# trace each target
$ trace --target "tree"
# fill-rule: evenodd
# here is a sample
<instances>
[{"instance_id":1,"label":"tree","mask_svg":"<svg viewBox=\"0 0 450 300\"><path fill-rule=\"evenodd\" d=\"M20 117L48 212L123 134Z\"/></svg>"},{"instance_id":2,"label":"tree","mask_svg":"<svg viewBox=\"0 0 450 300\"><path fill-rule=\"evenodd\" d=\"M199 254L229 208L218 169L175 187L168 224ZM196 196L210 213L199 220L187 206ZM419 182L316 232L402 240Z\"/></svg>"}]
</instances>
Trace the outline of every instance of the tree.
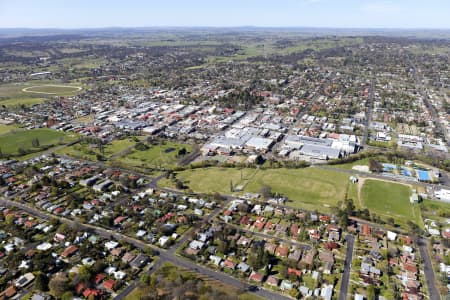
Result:
<instances>
[{"instance_id":1,"label":"tree","mask_svg":"<svg viewBox=\"0 0 450 300\"><path fill-rule=\"evenodd\" d=\"M37 290L44 292L48 291L48 287L49 281L47 276L41 272L39 272L36 276L36 277L34 281L34 289Z\"/></svg>"},{"instance_id":2,"label":"tree","mask_svg":"<svg viewBox=\"0 0 450 300\"><path fill-rule=\"evenodd\" d=\"M34 148L38 148L40 146L40 142L38 138L34 138L33 140L32 138L32 145Z\"/></svg>"},{"instance_id":3,"label":"tree","mask_svg":"<svg viewBox=\"0 0 450 300\"><path fill-rule=\"evenodd\" d=\"M179 189L184 189L185 187L185 186L181 180L177 179L176 178L175 185L176 183L176 188Z\"/></svg>"},{"instance_id":4,"label":"tree","mask_svg":"<svg viewBox=\"0 0 450 300\"><path fill-rule=\"evenodd\" d=\"M61 298L64 293L68 290L69 281L67 277L64 273L58 273L52 278L51 279L49 283L50 294L57 298Z\"/></svg>"},{"instance_id":5,"label":"tree","mask_svg":"<svg viewBox=\"0 0 450 300\"><path fill-rule=\"evenodd\" d=\"M186 148L182 147L184 148L179 149L178 154L178 156L183 156L187 154L187 152Z\"/></svg>"},{"instance_id":6,"label":"tree","mask_svg":"<svg viewBox=\"0 0 450 300\"><path fill-rule=\"evenodd\" d=\"M99 138L98 143L98 147L100 151L100 152L103 156L105 151L104 149L104 146L101 140Z\"/></svg>"},{"instance_id":7,"label":"tree","mask_svg":"<svg viewBox=\"0 0 450 300\"><path fill-rule=\"evenodd\" d=\"M375 298L375 289L373 285L369 285L369 287L367 289L367 293L366 295L368 300L374 300Z\"/></svg>"},{"instance_id":8,"label":"tree","mask_svg":"<svg viewBox=\"0 0 450 300\"><path fill-rule=\"evenodd\" d=\"M267 199L268 198L272 197L272 191L271 187L267 185L263 185L263 187L262 185L259 191L262 196L263 197Z\"/></svg>"},{"instance_id":9,"label":"tree","mask_svg":"<svg viewBox=\"0 0 450 300\"><path fill-rule=\"evenodd\" d=\"M14 215L10 214L8 214L5 219L6 224L8 225L12 225L14 221L15 217L14 219Z\"/></svg>"},{"instance_id":10,"label":"tree","mask_svg":"<svg viewBox=\"0 0 450 300\"><path fill-rule=\"evenodd\" d=\"M383 168L383 167L380 163L376 161L372 158L370 158L369 161L369 169L371 172L378 173L382 172Z\"/></svg>"},{"instance_id":11,"label":"tree","mask_svg":"<svg viewBox=\"0 0 450 300\"><path fill-rule=\"evenodd\" d=\"M266 251L264 251L262 255L261 260L262 265L268 265L269 261L269 253Z\"/></svg>"},{"instance_id":12,"label":"tree","mask_svg":"<svg viewBox=\"0 0 450 300\"><path fill-rule=\"evenodd\" d=\"M19 147L18 148L18 153L21 155L25 155L26 154L26 150L21 146Z\"/></svg>"},{"instance_id":13,"label":"tree","mask_svg":"<svg viewBox=\"0 0 450 300\"><path fill-rule=\"evenodd\" d=\"M136 148L134 149L141 151L145 151L149 149L149 147L143 143L141 142L137 142L139 143L136 143L134 147Z\"/></svg>"},{"instance_id":14,"label":"tree","mask_svg":"<svg viewBox=\"0 0 450 300\"><path fill-rule=\"evenodd\" d=\"M73 299L73 295L72 292L68 291L64 293L61 297L62 300L69 300Z\"/></svg>"},{"instance_id":15,"label":"tree","mask_svg":"<svg viewBox=\"0 0 450 300\"><path fill-rule=\"evenodd\" d=\"M346 212L344 211L340 211L343 213L340 216L339 221L339 225L342 227L346 228L348 224L348 216Z\"/></svg>"},{"instance_id":16,"label":"tree","mask_svg":"<svg viewBox=\"0 0 450 300\"><path fill-rule=\"evenodd\" d=\"M92 273L96 274L101 272L107 267L106 263L102 260L96 260L96 262L92 265L91 269Z\"/></svg>"},{"instance_id":17,"label":"tree","mask_svg":"<svg viewBox=\"0 0 450 300\"><path fill-rule=\"evenodd\" d=\"M390 225L394 226L395 225L395 221L393 217L390 217L387 219L387 223Z\"/></svg>"},{"instance_id":18,"label":"tree","mask_svg":"<svg viewBox=\"0 0 450 300\"><path fill-rule=\"evenodd\" d=\"M220 240L219 240L217 248L217 250L219 253L226 254L228 253L228 243L226 241Z\"/></svg>"},{"instance_id":19,"label":"tree","mask_svg":"<svg viewBox=\"0 0 450 300\"><path fill-rule=\"evenodd\" d=\"M355 206L352 200L350 199L349 199L345 201L346 208L345 209L346 214L350 216L354 215L355 207Z\"/></svg>"},{"instance_id":20,"label":"tree","mask_svg":"<svg viewBox=\"0 0 450 300\"><path fill-rule=\"evenodd\" d=\"M280 274L282 277L282 278L286 279L288 276L288 270L287 266L283 264L279 270Z\"/></svg>"},{"instance_id":21,"label":"tree","mask_svg":"<svg viewBox=\"0 0 450 300\"><path fill-rule=\"evenodd\" d=\"M79 275L81 280L85 281L89 281L92 276L91 268L87 265L82 265L78 270L78 275Z\"/></svg>"}]
</instances>

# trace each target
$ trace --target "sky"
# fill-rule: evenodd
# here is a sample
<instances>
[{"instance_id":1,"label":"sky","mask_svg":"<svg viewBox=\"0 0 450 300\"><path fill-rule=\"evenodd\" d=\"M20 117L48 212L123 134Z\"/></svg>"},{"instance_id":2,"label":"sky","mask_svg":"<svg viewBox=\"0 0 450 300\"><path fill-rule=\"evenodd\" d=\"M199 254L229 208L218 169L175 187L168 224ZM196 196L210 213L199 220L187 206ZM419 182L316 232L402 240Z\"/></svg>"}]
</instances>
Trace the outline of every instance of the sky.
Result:
<instances>
[{"instance_id":1,"label":"sky","mask_svg":"<svg viewBox=\"0 0 450 300\"><path fill-rule=\"evenodd\" d=\"M0 0L0 28L83 28L128 27L203 26L225 27L246 26L271 27L326 27L349 28L450 28L450 0L257 0L97 0Z\"/></svg>"}]
</instances>

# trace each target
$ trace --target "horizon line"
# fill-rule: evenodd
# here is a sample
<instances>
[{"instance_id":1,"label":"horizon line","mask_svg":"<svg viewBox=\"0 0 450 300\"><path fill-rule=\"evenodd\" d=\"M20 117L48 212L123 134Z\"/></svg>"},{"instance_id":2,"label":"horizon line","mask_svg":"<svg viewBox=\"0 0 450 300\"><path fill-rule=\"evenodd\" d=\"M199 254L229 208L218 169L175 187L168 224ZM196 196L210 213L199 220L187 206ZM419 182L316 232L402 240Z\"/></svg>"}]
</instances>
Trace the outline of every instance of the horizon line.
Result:
<instances>
[{"instance_id":1,"label":"horizon line","mask_svg":"<svg viewBox=\"0 0 450 300\"><path fill-rule=\"evenodd\" d=\"M295 26L271 26L249 25L224 26L212 25L151 25L149 26L116 26L82 27L0 27L0 30L89 30L112 29L162 29L166 28L189 29L204 28L223 29L244 28L267 29L338 29L349 30L353 29L376 30L450 30L450 27L352 27L330 26L301 26L303 25Z\"/></svg>"}]
</instances>

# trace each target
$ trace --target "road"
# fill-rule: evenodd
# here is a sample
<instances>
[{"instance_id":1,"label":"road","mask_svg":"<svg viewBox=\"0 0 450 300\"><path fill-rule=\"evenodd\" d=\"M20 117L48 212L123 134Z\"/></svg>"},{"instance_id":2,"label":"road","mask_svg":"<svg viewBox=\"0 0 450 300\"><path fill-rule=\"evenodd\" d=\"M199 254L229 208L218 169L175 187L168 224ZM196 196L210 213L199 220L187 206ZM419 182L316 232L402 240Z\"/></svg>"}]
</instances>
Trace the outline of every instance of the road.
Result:
<instances>
[{"instance_id":1,"label":"road","mask_svg":"<svg viewBox=\"0 0 450 300\"><path fill-rule=\"evenodd\" d=\"M369 94L366 103L366 110L364 131L363 134L361 144L364 147L366 147L368 139L368 136L370 123L372 111L372 105L374 93L374 81L372 78L369 89Z\"/></svg>"},{"instance_id":2,"label":"road","mask_svg":"<svg viewBox=\"0 0 450 300\"><path fill-rule=\"evenodd\" d=\"M229 285L233 286L238 289L246 289L249 285L233 277L229 276L224 273L212 270L185 259L177 256L164 249L161 249L151 244L148 244L142 241L111 230L89 224L81 223L60 216L52 215L25 204L9 200L4 198L0 198L0 205L16 207L30 214L45 220L49 220L53 218L57 219L61 222L68 224L70 226L77 226L78 230L90 231L106 239L113 237L114 239L124 241L142 250L145 250L151 248L159 252L160 261L165 262L169 262L187 269L193 270L204 275L212 278ZM264 289L259 289L259 290L252 292L259 296L268 299L291 299L287 297ZM120 294L124 297L125 295Z\"/></svg>"},{"instance_id":3,"label":"road","mask_svg":"<svg viewBox=\"0 0 450 300\"><path fill-rule=\"evenodd\" d=\"M418 243L419 250L423 261L424 267L424 273L428 291L429 299L432 300L440 300L440 295L436 287L435 282L435 275L433 269L432 263L427 248L428 242L427 240L423 238L419 238Z\"/></svg>"},{"instance_id":4,"label":"road","mask_svg":"<svg viewBox=\"0 0 450 300\"><path fill-rule=\"evenodd\" d=\"M353 250L355 238L353 235L350 234L346 236L347 246L346 257L344 265L344 273L343 271L341 286L339 294L339 300L346 300L347 298L349 282L351 270L351 265L353 253Z\"/></svg>"},{"instance_id":5,"label":"road","mask_svg":"<svg viewBox=\"0 0 450 300\"><path fill-rule=\"evenodd\" d=\"M447 143L448 144L450 140L450 137L448 132L440 120L435 108L432 104L428 99L428 96L424 89L422 80L421 79L419 74L420 70L417 69L415 65L411 60L409 56L408 59L410 63L414 73L416 82L416 87L420 88L419 89L420 94L422 98L423 102L427 108L430 114L433 119L433 122L440 133L444 139Z\"/></svg>"}]
</instances>

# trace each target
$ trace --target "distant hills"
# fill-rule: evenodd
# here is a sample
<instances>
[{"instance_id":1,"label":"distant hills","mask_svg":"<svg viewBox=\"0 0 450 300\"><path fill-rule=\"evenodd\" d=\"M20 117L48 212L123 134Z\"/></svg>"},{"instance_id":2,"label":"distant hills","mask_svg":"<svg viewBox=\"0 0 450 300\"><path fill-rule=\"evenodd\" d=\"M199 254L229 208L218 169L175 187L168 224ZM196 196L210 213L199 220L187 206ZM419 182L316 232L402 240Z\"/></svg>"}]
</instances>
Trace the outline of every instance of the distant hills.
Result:
<instances>
[{"instance_id":1,"label":"distant hills","mask_svg":"<svg viewBox=\"0 0 450 300\"><path fill-rule=\"evenodd\" d=\"M370 28L326 28L304 27L262 27L245 26L241 27L140 27L136 28L118 27L69 29L55 28L0 28L0 38L7 38L47 36L53 35L66 36L70 35L81 36L124 35L131 33L140 34L149 34L175 32L183 32L204 33L210 32L219 33L227 33L234 32L251 33L255 34L268 32L273 33L292 33L301 34L307 36L327 36L331 35L340 36L364 36L371 35L394 36L439 39L450 39L450 29L422 29Z\"/></svg>"}]
</instances>

